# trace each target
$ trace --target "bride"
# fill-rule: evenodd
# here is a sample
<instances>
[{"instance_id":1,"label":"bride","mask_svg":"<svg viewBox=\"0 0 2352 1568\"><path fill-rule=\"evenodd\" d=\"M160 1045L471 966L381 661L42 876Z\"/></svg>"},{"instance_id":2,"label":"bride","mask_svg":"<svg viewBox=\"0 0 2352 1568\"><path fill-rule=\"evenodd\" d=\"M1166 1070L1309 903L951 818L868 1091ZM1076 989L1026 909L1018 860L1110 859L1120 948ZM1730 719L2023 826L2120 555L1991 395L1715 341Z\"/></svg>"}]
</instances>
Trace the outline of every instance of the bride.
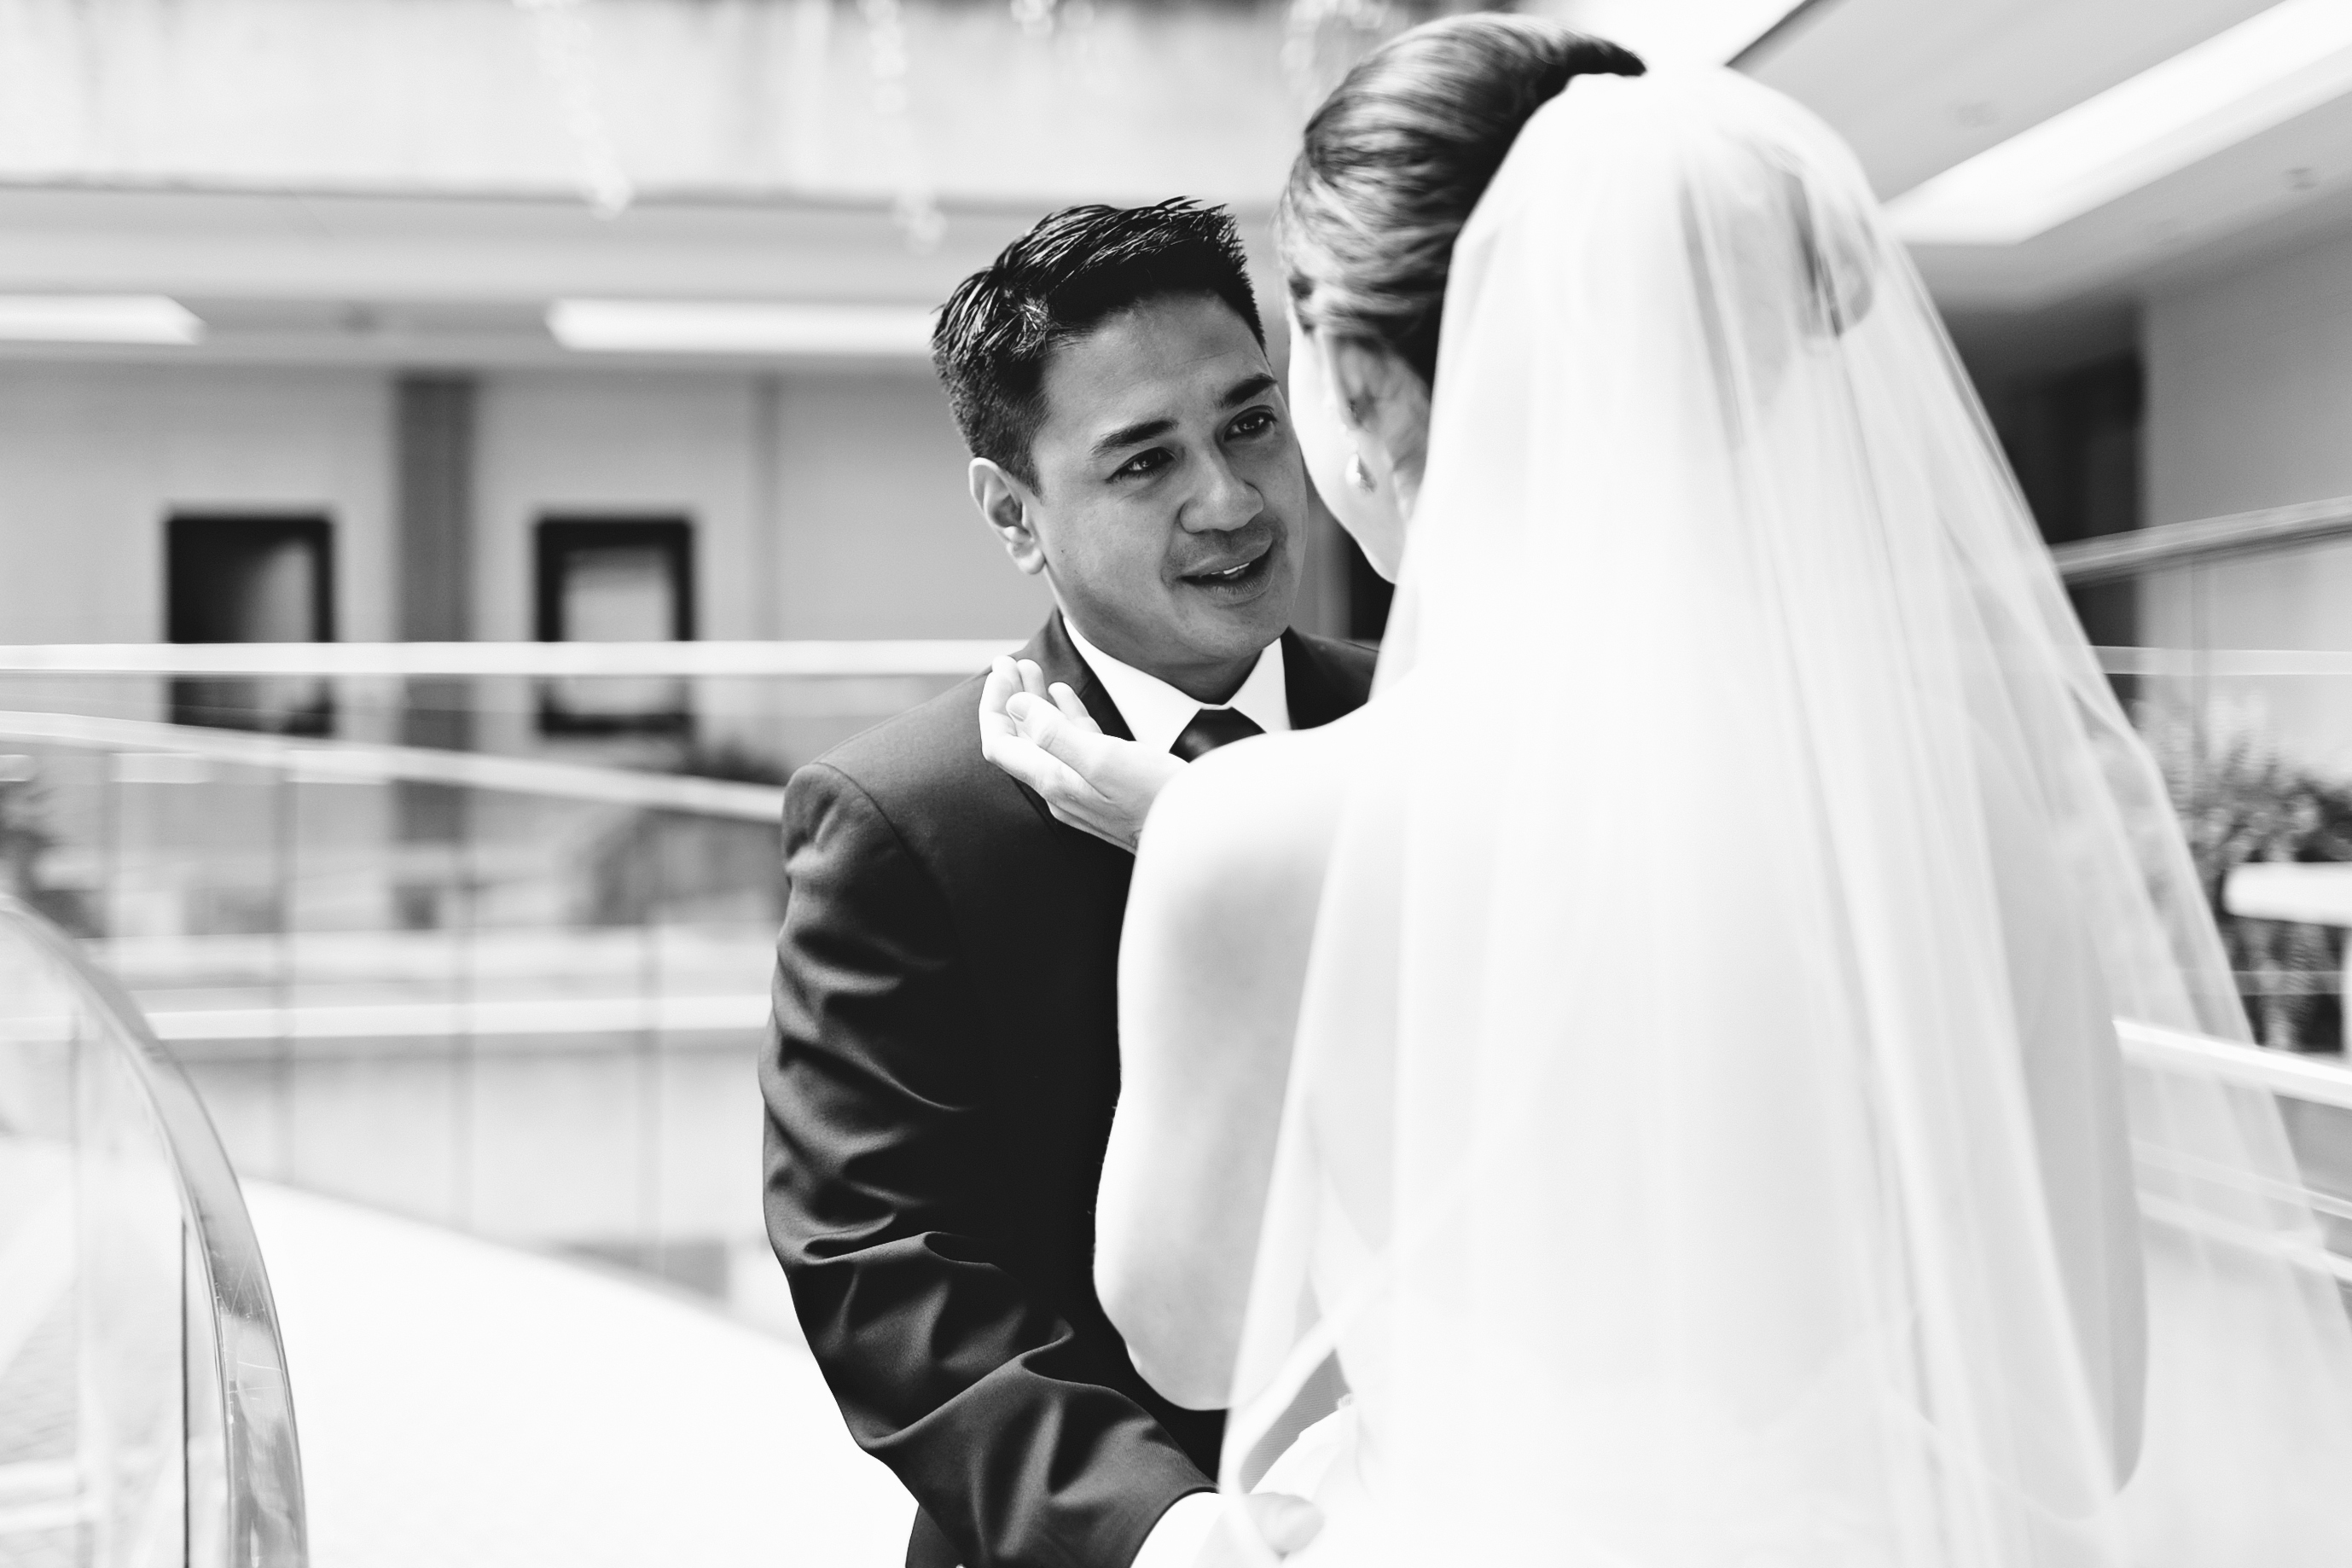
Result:
<instances>
[{"instance_id":1,"label":"bride","mask_svg":"<svg viewBox=\"0 0 2352 1568\"><path fill-rule=\"evenodd\" d=\"M1141 1373L1180 1404L1232 1406L1222 1487L1311 1495L1323 1524L1292 1563L1973 1568L2352 1563L2352 1340L2270 1099L2120 1048L2115 1021L2242 1040L2231 978L2158 780L2099 672L1927 301L1846 149L1797 105L1729 73L1569 76L1574 36L1528 19L1482 14L1417 28L1361 65L1313 120L1278 215L1293 310L1292 408L1317 485L1399 591L1372 703L1328 728L1232 745L1184 770L1152 807L1133 882L1121 966L1123 1090L1099 1195L1097 1283ZM1253 1528L1274 1512L1227 1514L1256 1560L1297 1541Z\"/></svg>"}]
</instances>

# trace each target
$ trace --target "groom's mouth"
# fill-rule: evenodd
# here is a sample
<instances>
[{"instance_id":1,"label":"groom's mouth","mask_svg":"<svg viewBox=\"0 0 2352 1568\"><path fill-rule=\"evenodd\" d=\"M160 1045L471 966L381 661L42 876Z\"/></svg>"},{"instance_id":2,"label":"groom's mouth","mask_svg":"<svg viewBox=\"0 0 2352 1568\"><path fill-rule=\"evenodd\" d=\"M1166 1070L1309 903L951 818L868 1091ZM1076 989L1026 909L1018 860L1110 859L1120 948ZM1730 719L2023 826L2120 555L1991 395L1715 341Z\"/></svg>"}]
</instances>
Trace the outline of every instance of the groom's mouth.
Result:
<instances>
[{"instance_id":1,"label":"groom's mouth","mask_svg":"<svg viewBox=\"0 0 2352 1568\"><path fill-rule=\"evenodd\" d=\"M1250 596L1265 583L1271 573L1275 542L1267 540L1241 559L1223 561L1207 568L1181 574L1181 581L1222 599L1237 600Z\"/></svg>"}]
</instances>

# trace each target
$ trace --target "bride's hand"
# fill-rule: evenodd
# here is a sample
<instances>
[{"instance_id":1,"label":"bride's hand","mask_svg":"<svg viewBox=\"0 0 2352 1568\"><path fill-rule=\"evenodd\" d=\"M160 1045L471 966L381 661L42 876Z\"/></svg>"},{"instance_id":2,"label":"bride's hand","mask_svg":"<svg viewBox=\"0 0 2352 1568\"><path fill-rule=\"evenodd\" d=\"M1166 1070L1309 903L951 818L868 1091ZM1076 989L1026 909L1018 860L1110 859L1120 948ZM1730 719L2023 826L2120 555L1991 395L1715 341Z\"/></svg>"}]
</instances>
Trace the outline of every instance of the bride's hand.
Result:
<instances>
[{"instance_id":1,"label":"bride's hand","mask_svg":"<svg viewBox=\"0 0 2352 1568\"><path fill-rule=\"evenodd\" d=\"M1041 669L1034 661L1000 658L992 663L980 699L979 718L983 755L989 762L1038 794L1056 819L1132 852L1156 795L1185 765L1179 758L1104 734L1070 688L1059 682L1047 689Z\"/></svg>"}]
</instances>

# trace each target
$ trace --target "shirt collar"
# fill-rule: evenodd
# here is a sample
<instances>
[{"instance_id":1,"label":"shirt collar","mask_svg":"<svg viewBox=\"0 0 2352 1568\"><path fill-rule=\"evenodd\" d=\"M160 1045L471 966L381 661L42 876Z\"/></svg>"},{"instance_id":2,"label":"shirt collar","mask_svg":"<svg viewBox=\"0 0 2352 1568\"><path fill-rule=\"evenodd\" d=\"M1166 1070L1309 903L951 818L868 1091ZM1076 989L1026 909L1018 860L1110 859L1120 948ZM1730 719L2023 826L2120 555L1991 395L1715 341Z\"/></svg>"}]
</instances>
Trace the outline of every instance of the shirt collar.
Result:
<instances>
[{"instance_id":1,"label":"shirt collar","mask_svg":"<svg viewBox=\"0 0 2352 1568\"><path fill-rule=\"evenodd\" d=\"M1219 706L1201 703L1163 680L1107 655L1087 639L1065 616L1065 626L1074 645L1119 711L1138 742L1155 751L1167 751L1202 708ZM1240 711L1268 732L1283 732L1292 729L1287 703L1286 670L1282 643L1279 638L1263 649L1250 674L1225 706Z\"/></svg>"}]
</instances>

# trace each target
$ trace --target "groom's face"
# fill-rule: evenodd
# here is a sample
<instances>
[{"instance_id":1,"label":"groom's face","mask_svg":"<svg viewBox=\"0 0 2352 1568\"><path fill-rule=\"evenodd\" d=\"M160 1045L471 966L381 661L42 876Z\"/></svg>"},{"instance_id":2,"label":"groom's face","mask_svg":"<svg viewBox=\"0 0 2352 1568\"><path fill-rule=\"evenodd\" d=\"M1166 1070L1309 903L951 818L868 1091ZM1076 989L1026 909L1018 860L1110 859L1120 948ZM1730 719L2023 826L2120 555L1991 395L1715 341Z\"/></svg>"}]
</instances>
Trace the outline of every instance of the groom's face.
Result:
<instances>
[{"instance_id":1,"label":"groom's face","mask_svg":"<svg viewBox=\"0 0 2352 1568\"><path fill-rule=\"evenodd\" d=\"M1103 651L1200 695L1221 700L1222 677L1280 636L1291 615L1307 504L1306 477L1281 388L1256 338L1233 309L1213 297L1187 295L1148 300L1054 351L1044 377L1045 417L1032 447L1037 482L1023 499L1041 565L1067 614Z\"/></svg>"}]
</instances>

